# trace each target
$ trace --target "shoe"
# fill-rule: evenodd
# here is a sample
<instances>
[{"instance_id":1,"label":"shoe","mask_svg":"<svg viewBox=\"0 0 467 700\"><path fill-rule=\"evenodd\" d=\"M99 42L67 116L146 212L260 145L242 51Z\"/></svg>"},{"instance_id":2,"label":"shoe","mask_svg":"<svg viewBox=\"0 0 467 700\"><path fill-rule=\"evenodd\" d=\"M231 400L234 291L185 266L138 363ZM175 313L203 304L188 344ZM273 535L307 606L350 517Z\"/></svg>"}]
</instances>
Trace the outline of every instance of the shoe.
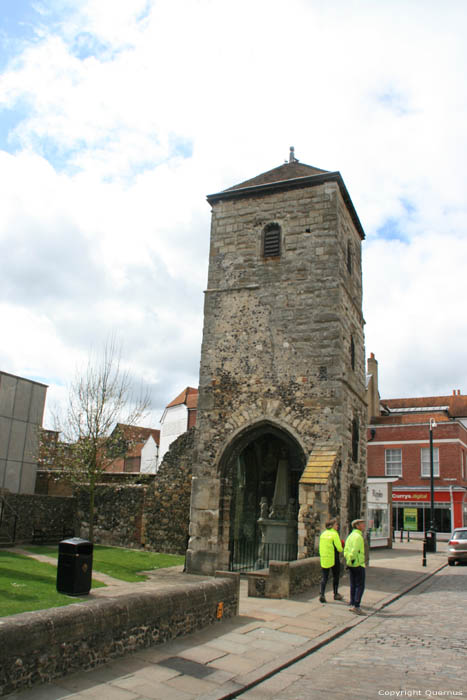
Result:
<instances>
[{"instance_id":1,"label":"shoe","mask_svg":"<svg viewBox=\"0 0 467 700\"><path fill-rule=\"evenodd\" d=\"M351 605L349 605L348 610L351 612L355 612L356 609L355 606Z\"/></svg>"},{"instance_id":2,"label":"shoe","mask_svg":"<svg viewBox=\"0 0 467 700\"><path fill-rule=\"evenodd\" d=\"M361 607L354 607L352 610L355 614L360 615L364 615L363 611L359 608Z\"/></svg>"},{"instance_id":3,"label":"shoe","mask_svg":"<svg viewBox=\"0 0 467 700\"><path fill-rule=\"evenodd\" d=\"M326 603L327 602L325 597L324 595L320 595L319 597L319 601L322 603Z\"/></svg>"},{"instance_id":4,"label":"shoe","mask_svg":"<svg viewBox=\"0 0 467 700\"><path fill-rule=\"evenodd\" d=\"M343 596L341 594L337 593L335 593L334 596L334 600L343 600Z\"/></svg>"}]
</instances>

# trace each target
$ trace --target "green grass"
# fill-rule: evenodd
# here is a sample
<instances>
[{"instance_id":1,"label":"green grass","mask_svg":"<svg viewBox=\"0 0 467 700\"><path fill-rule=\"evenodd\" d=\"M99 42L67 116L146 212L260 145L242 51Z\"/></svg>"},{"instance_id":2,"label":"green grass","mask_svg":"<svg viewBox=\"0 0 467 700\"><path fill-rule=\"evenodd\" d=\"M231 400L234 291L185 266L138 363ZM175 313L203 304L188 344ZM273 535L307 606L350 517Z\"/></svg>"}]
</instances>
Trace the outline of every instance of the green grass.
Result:
<instances>
[{"instance_id":1,"label":"green grass","mask_svg":"<svg viewBox=\"0 0 467 700\"><path fill-rule=\"evenodd\" d=\"M37 561L29 557L0 550L0 617L6 616L18 613L67 605L84 599L65 595L56 591L56 581L57 571L54 565ZM92 587L99 587L105 585L93 580Z\"/></svg>"},{"instance_id":2,"label":"green grass","mask_svg":"<svg viewBox=\"0 0 467 700\"><path fill-rule=\"evenodd\" d=\"M162 554L143 551L98 545L94 545L93 554L93 571L103 573L115 578L129 582L145 581L149 577L139 572L180 565L184 563L184 557L180 555ZM58 557L58 546L31 546L23 547L28 551L53 557Z\"/></svg>"}]
</instances>

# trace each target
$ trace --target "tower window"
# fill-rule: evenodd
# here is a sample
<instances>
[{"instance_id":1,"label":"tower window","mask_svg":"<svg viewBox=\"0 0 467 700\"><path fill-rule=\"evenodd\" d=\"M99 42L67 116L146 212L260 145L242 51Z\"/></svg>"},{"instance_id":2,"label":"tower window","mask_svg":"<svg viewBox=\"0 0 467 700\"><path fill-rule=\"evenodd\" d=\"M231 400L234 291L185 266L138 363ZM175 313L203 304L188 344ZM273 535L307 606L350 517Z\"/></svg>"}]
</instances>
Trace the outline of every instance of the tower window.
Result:
<instances>
[{"instance_id":1,"label":"tower window","mask_svg":"<svg viewBox=\"0 0 467 700\"><path fill-rule=\"evenodd\" d=\"M352 252L351 245L350 241L348 241L347 246L347 269L350 275L352 272Z\"/></svg>"},{"instance_id":2,"label":"tower window","mask_svg":"<svg viewBox=\"0 0 467 700\"><path fill-rule=\"evenodd\" d=\"M352 370L355 370L355 345L354 341L353 336L351 336L350 343L350 354L351 364Z\"/></svg>"},{"instance_id":3,"label":"tower window","mask_svg":"<svg viewBox=\"0 0 467 700\"><path fill-rule=\"evenodd\" d=\"M263 249L262 253L264 258L273 257L279 257L281 254L281 229L278 223L271 223L266 225L263 231Z\"/></svg>"},{"instance_id":4,"label":"tower window","mask_svg":"<svg viewBox=\"0 0 467 700\"><path fill-rule=\"evenodd\" d=\"M357 419L353 419L352 424L352 459L354 462L358 462L359 456L359 428Z\"/></svg>"}]
</instances>

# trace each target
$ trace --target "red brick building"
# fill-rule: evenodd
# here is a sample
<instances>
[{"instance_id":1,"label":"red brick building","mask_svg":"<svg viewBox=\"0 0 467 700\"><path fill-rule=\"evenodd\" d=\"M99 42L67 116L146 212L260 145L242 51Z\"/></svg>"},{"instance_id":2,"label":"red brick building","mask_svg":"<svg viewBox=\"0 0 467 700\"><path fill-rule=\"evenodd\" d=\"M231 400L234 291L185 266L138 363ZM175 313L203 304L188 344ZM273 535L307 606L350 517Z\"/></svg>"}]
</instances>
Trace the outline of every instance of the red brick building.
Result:
<instances>
[{"instance_id":1,"label":"red brick building","mask_svg":"<svg viewBox=\"0 0 467 700\"><path fill-rule=\"evenodd\" d=\"M398 477L392 485L392 523L395 530L410 529L409 523L419 532L424 532L430 527L431 507L431 476L430 425L433 441L434 526L438 533L449 533L456 527L467 526L467 397L456 390L449 396L426 397L376 400L377 388L377 363L373 355L368 361L368 371L373 383L373 401L369 385L368 468L368 477Z\"/></svg>"}]
</instances>

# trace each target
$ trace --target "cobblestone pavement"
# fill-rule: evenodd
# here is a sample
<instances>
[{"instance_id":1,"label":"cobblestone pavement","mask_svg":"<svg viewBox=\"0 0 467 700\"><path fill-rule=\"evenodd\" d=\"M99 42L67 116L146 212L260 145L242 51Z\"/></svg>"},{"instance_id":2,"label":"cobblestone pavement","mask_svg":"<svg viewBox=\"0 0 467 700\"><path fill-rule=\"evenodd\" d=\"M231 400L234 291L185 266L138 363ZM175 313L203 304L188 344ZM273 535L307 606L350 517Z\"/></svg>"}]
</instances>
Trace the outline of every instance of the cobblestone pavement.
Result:
<instances>
[{"instance_id":1,"label":"cobblestone pavement","mask_svg":"<svg viewBox=\"0 0 467 700\"><path fill-rule=\"evenodd\" d=\"M331 697L340 700L375 700L379 698L436 697L467 697L467 567L447 567L416 589L365 620L344 636L241 695L242 700L324 700Z\"/></svg>"}]
</instances>

